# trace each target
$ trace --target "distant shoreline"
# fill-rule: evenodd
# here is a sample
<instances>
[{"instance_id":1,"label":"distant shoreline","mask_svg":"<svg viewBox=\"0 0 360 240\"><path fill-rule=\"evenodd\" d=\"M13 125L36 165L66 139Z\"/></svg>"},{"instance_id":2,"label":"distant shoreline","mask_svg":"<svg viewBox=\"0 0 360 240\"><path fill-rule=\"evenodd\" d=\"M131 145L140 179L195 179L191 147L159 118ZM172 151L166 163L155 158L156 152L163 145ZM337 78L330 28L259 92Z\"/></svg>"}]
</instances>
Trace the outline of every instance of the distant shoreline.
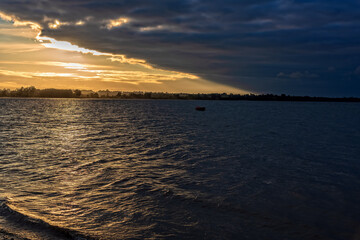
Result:
<instances>
[{"instance_id":1,"label":"distant shoreline","mask_svg":"<svg viewBox=\"0 0 360 240\"><path fill-rule=\"evenodd\" d=\"M191 100L214 101L259 101L259 102L263 101L274 102L343 102L356 103L360 102L360 98L325 98L321 97L321 99L316 99L316 97L311 97L311 99L304 98L300 99L260 99L256 98L248 99L206 99L198 98L200 99L195 98L191 99L171 98L129 98L107 97L53 97L0 97L0 99L66 99L89 100L183 100L187 100L191 101Z\"/></svg>"},{"instance_id":2,"label":"distant shoreline","mask_svg":"<svg viewBox=\"0 0 360 240\"><path fill-rule=\"evenodd\" d=\"M88 99L142 99L165 100L220 100L237 101L241 100L252 101L280 101L303 102L360 102L360 98L356 97L323 97L301 96L292 96L284 94L279 95L271 94L243 94L245 95L238 94L216 93L200 93L196 94L186 93L175 93L153 92L135 92L113 91L106 90L104 91L78 90L64 89L37 89L34 87L29 87L25 88L23 87L15 90L10 90L6 89L0 90L0 98L65 98Z\"/></svg>"}]
</instances>

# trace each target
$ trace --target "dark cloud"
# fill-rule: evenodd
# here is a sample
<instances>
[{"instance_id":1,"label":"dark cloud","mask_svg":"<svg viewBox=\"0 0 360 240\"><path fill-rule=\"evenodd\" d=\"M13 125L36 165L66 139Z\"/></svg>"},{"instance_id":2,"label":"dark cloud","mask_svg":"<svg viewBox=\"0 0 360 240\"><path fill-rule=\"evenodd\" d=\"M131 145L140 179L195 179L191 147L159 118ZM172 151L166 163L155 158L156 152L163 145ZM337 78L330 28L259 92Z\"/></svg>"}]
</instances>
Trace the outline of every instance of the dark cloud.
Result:
<instances>
[{"instance_id":1,"label":"dark cloud","mask_svg":"<svg viewBox=\"0 0 360 240\"><path fill-rule=\"evenodd\" d=\"M67 40L84 47L106 52L117 53L148 60L152 64L171 69L197 74L212 81L223 83L251 91L296 94L305 95L360 96L360 76L357 69L360 63L360 1L312 0L198 0L105 0L101 1L87 0L1 0L0 10L10 14L14 14L25 20L36 21L44 28L43 35L62 40ZM86 25L64 25L57 29L50 29L48 23L54 19L58 19L62 22L86 21ZM131 22L110 29L106 28L107 20L120 17L130 18Z\"/></svg>"}]
</instances>

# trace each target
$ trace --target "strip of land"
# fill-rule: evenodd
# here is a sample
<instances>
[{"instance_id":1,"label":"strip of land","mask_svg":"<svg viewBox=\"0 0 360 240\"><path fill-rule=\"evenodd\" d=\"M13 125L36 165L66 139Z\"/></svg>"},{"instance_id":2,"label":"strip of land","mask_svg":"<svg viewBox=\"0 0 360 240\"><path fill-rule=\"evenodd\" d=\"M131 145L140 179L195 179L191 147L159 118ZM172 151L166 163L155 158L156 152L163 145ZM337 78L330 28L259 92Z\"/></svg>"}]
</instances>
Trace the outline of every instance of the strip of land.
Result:
<instances>
[{"instance_id":1,"label":"strip of land","mask_svg":"<svg viewBox=\"0 0 360 240\"><path fill-rule=\"evenodd\" d=\"M33 98L104 98L127 99L170 99L193 100L237 100L260 101L289 101L324 102L360 102L360 98L356 97L344 97L340 98L328 97L304 96L292 96L284 94L279 95L273 94L247 94L243 95L239 94L217 93L200 93L196 94L184 93L150 92L140 92L142 91L135 92L113 91L106 90L102 91L61 89L37 89L34 87L22 87L15 90L4 89L0 91L0 97L15 97L24 98L28 97Z\"/></svg>"}]
</instances>

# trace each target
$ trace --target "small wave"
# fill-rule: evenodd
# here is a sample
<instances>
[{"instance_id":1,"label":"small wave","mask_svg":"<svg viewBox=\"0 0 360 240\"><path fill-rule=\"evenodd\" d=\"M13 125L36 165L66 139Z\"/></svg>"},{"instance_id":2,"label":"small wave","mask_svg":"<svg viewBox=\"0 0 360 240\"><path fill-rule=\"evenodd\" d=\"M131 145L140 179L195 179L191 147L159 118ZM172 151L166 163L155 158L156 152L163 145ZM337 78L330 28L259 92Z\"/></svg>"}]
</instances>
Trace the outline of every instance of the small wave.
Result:
<instances>
[{"instance_id":1,"label":"small wave","mask_svg":"<svg viewBox=\"0 0 360 240\"><path fill-rule=\"evenodd\" d=\"M15 229L21 228L25 231L29 231L35 233L35 235L39 235L44 236L45 239L58 239L81 240L94 240L96 239L82 234L73 230L60 227L52 225L40 219L32 217L18 211L13 207L12 208L9 199L4 199L0 199L0 216L4 218L13 225ZM28 239L14 234L0 228L0 232L8 236L12 236L16 239ZM18 232L18 230L15 231Z\"/></svg>"},{"instance_id":2,"label":"small wave","mask_svg":"<svg viewBox=\"0 0 360 240\"><path fill-rule=\"evenodd\" d=\"M30 240L27 238L23 238L7 231L3 229L0 229L0 237L1 235L2 239L7 240L5 239L20 240Z\"/></svg>"},{"instance_id":3,"label":"small wave","mask_svg":"<svg viewBox=\"0 0 360 240\"><path fill-rule=\"evenodd\" d=\"M237 203L231 202L225 199L194 192L177 189L165 188L160 187L155 189L149 186L138 187L136 192L141 194L154 195L154 197L161 201L161 199L170 202L174 205L178 206L182 204L189 204L193 205L195 209L205 208L216 213L222 212L226 212L226 215L233 214L237 216L242 216L241 219L246 219L246 223L251 223L252 226L255 226L259 229L263 229L267 228L274 232L281 232L285 230L289 231L291 236L291 231L295 231L297 235L301 234L316 235L318 231L315 227L308 224L299 224L297 221L289 219L285 219L267 214L269 213L248 209L247 205L241 206ZM323 236L319 235L319 239L323 239Z\"/></svg>"}]
</instances>

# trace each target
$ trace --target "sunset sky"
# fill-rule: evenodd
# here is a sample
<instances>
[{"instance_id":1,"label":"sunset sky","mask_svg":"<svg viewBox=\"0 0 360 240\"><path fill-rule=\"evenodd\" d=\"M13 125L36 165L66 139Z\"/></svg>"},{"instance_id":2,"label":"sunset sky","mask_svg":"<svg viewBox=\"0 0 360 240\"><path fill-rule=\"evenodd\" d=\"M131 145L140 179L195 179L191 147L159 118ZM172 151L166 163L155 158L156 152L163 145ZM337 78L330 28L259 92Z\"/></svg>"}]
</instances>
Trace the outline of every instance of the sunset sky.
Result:
<instances>
[{"instance_id":1,"label":"sunset sky","mask_svg":"<svg viewBox=\"0 0 360 240\"><path fill-rule=\"evenodd\" d=\"M252 1L216 0L211 1L197 0L134 0L130 1L118 0L97 1L93 0L0 0L0 88L15 88L23 86L34 86L38 88L72 88L100 90L190 92L267 93L321 96L360 96L360 1L336 1L256 0Z\"/></svg>"}]
</instances>

